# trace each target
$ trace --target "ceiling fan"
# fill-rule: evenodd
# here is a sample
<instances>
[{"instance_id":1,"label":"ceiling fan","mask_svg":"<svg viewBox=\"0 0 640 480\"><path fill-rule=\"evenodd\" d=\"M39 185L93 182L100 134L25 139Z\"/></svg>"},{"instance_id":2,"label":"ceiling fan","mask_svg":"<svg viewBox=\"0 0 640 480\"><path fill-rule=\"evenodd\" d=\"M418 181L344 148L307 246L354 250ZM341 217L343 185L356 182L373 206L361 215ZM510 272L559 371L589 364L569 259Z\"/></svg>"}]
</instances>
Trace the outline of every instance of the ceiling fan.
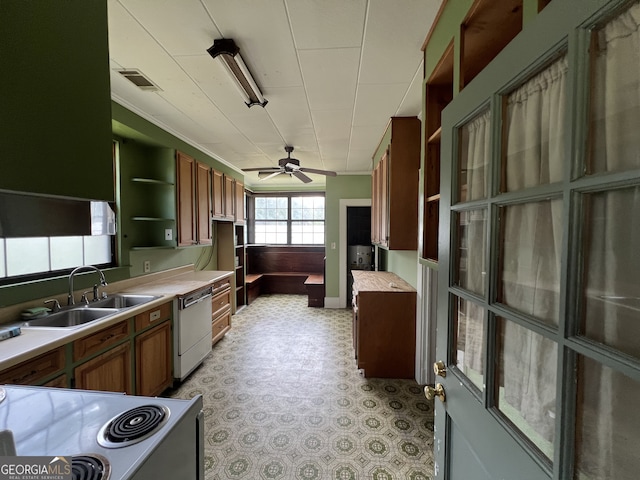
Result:
<instances>
[{"instance_id":1,"label":"ceiling fan","mask_svg":"<svg viewBox=\"0 0 640 480\"><path fill-rule=\"evenodd\" d=\"M285 151L288 153L286 158L279 159L278 163L279 167L265 167L242 169L246 172L253 171L258 171L258 176L261 180L265 180L281 174L287 174L295 176L304 183L309 183L313 180L302 172L304 172L324 175L329 176L336 176L336 172L331 171L300 167L299 159L291 158L291 153L295 148L292 146L285 146Z\"/></svg>"}]
</instances>

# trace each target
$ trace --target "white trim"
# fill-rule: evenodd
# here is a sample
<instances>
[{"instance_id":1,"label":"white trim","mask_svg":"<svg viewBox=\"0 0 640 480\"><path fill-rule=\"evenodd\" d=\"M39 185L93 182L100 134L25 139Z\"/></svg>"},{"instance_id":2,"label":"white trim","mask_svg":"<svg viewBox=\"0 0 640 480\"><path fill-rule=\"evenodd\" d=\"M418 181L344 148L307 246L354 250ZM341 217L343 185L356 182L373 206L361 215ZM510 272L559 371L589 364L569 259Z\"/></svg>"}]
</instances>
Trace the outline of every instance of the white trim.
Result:
<instances>
[{"instance_id":1,"label":"white trim","mask_svg":"<svg viewBox=\"0 0 640 480\"><path fill-rule=\"evenodd\" d=\"M371 199L340 199L339 204L339 295L338 299L339 303L337 308L346 308L347 264L347 207L371 206Z\"/></svg>"},{"instance_id":2,"label":"white trim","mask_svg":"<svg viewBox=\"0 0 640 480\"><path fill-rule=\"evenodd\" d=\"M324 306L324 308L341 308L340 305L340 298L338 297L325 297Z\"/></svg>"}]
</instances>

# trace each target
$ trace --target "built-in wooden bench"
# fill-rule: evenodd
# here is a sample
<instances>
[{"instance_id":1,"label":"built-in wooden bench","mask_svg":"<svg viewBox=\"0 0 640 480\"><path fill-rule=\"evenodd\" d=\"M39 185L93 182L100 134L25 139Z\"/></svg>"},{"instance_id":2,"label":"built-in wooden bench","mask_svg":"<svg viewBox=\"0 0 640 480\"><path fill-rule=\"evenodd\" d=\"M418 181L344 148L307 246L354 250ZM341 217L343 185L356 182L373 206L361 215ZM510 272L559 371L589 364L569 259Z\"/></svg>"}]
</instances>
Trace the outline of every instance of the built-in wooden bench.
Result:
<instances>
[{"instance_id":1,"label":"built-in wooden bench","mask_svg":"<svg viewBox=\"0 0 640 480\"><path fill-rule=\"evenodd\" d=\"M324 247L312 246L268 246L248 245L246 250L247 254L247 273L245 280L248 295L247 302L250 303L261 294L283 293L288 294L309 294L309 306L324 306L324 260L325 254Z\"/></svg>"},{"instance_id":2,"label":"built-in wooden bench","mask_svg":"<svg viewBox=\"0 0 640 480\"><path fill-rule=\"evenodd\" d=\"M324 298L325 294L324 275L322 274L314 274L308 276L304 283L306 287L308 296L308 307L324 307Z\"/></svg>"},{"instance_id":3,"label":"built-in wooden bench","mask_svg":"<svg viewBox=\"0 0 640 480\"><path fill-rule=\"evenodd\" d=\"M247 274L245 277L245 283L247 294L247 305L254 301L261 293L261 284L262 274Z\"/></svg>"}]
</instances>

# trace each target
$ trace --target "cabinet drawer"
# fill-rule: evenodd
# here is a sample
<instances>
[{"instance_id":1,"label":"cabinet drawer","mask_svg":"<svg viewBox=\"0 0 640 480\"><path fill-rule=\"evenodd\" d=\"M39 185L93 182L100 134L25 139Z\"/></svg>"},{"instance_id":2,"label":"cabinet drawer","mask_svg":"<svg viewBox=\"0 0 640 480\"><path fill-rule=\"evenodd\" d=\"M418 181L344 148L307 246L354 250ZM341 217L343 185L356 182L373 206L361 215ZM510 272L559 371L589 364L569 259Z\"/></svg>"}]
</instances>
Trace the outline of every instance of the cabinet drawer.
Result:
<instances>
[{"instance_id":1,"label":"cabinet drawer","mask_svg":"<svg viewBox=\"0 0 640 480\"><path fill-rule=\"evenodd\" d=\"M219 293L228 289L231 289L231 281L230 277L220 280L214 283L212 287L212 292L215 298L218 294Z\"/></svg>"},{"instance_id":2,"label":"cabinet drawer","mask_svg":"<svg viewBox=\"0 0 640 480\"><path fill-rule=\"evenodd\" d=\"M64 374L57 377L42 385L42 386L46 387L67 388L68 388L68 381L67 376L68 375Z\"/></svg>"},{"instance_id":3,"label":"cabinet drawer","mask_svg":"<svg viewBox=\"0 0 640 480\"><path fill-rule=\"evenodd\" d=\"M10 368L0 373L0 384L10 384L33 385L37 384L43 378L63 369L65 364L64 346Z\"/></svg>"},{"instance_id":4,"label":"cabinet drawer","mask_svg":"<svg viewBox=\"0 0 640 480\"><path fill-rule=\"evenodd\" d=\"M126 320L114 325L106 328L96 333L81 339L74 341L73 345L74 355L74 362L93 354L111 345L115 344L129 336L129 322Z\"/></svg>"},{"instance_id":5,"label":"cabinet drawer","mask_svg":"<svg viewBox=\"0 0 640 480\"><path fill-rule=\"evenodd\" d=\"M229 309L219 318L212 322L212 344L217 342L231 327L231 313Z\"/></svg>"},{"instance_id":6,"label":"cabinet drawer","mask_svg":"<svg viewBox=\"0 0 640 480\"><path fill-rule=\"evenodd\" d=\"M225 310L230 308L231 300L231 290L227 290L212 297L212 319L214 320L220 316Z\"/></svg>"},{"instance_id":7,"label":"cabinet drawer","mask_svg":"<svg viewBox=\"0 0 640 480\"><path fill-rule=\"evenodd\" d=\"M156 324L171 317L172 303L168 302L155 308L142 313L135 316L135 331L139 331L153 324Z\"/></svg>"}]
</instances>

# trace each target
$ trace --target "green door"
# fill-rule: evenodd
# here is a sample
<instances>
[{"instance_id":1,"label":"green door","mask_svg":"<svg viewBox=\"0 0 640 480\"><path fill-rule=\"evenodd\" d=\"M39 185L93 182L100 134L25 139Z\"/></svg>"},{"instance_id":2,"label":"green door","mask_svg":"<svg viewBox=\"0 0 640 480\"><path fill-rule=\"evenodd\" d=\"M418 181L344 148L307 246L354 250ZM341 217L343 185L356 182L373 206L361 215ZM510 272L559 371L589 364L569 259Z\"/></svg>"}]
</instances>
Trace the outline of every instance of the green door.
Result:
<instances>
[{"instance_id":1,"label":"green door","mask_svg":"<svg viewBox=\"0 0 640 480\"><path fill-rule=\"evenodd\" d=\"M492 63L454 98L443 114L437 344L442 398L436 397L435 450L437 479L467 480L596 479L636 479L640 472L640 210L640 1L553 0Z\"/></svg>"}]
</instances>

